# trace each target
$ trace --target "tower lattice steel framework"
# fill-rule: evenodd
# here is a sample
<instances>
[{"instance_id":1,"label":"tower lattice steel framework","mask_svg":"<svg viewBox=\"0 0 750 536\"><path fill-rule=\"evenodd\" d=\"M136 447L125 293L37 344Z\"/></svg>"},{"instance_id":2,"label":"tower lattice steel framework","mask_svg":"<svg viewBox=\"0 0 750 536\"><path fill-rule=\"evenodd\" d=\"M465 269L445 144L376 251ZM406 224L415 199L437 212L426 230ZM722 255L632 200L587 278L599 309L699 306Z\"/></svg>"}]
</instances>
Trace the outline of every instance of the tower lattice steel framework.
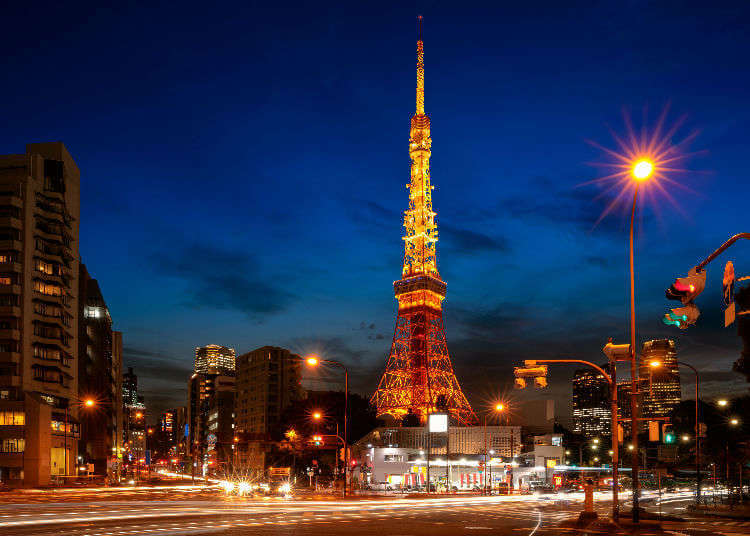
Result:
<instances>
[{"instance_id":1,"label":"tower lattice steel framework","mask_svg":"<svg viewBox=\"0 0 750 536\"><path fill-rule=\"evenodd\" d=\"M410 138L411 180L409 187L409 208L404 212L405 244L402 278L394 283L395 296L398 301L398 312L393 340L386 368L372 399L377 408L377 416L390 415L399 420L407 414L416 414L423 422L429 413L448 411L452 421L462 425L475 423L477 419L461 389L454 373L448 352L442 316L442 302L446 294L446 285L438 273L436 259L437 228L432 203L429 161L431 154L430 120L424 110L424 68L420 18L419 39L417 43L417 73L416 112L411 121Z\"/></svg>"}]
</instances>

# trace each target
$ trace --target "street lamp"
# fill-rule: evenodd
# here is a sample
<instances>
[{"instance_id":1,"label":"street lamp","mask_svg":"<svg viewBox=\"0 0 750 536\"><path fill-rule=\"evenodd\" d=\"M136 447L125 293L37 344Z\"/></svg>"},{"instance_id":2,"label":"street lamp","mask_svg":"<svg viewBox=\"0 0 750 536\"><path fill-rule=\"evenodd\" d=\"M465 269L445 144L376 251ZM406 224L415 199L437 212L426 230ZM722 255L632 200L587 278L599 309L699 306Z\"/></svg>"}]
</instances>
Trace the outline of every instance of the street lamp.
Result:
<instances>
[{"instance_id":1,"label":"street lamp","mask_svg":"<svg viewBox=\"0 0 750 536\"><path fill-rule=\"evenodd\" d=\"M484 437L484 461L485 465L484 478L484 494L487 495L487 464L488 460L487 429L487 417L493 413L490 411L485 413L483 417ZM504 403L499 402L495 404L494 409L493 407L494 412L501 413L505 411L506 407ZM512 448L513 450L512 437L512 429L511 432L511 459L513 455Z\"/></svg>"},{"instance_id":2,"label":"street lamp","mask_svg":"<svg viewBox=\"0 0 750 536\"><path fill-rule=\"evenodd\" d=\"M343 439L344 447L344 456L345 460L344 467L344 477L343 496L346 497L347 491L347 485L349 461L348 452L348 370L346 366L339 361L326 359L320 359L317 355L311 354L305 358L305 363L311 367L316 367L321 364L329 364L339 367L343 370L345 379L344 419L344 435Z\"/></svg>"},{"instance_id":3,"label":"street lamp","mask_svg":"<svg viewBox=\"0 0 750 536\"><path fill-rule=\"evenodd\" d=\"M312 413L312 418L315 420L321 420L322 416L321 412L317 411L316 411Z\"/></svg>"},{"instance_id":4,"label":"street lamp","mask_svg":"<svg viewBox=\"0 0 750 536\"><path fill-rule=\"evenodd\" d=\"M728 404L728 400L724 399L720 399L717 401L717 405L721 407L726 407Z\"/></svg>"},{"instance_id":5,"label":"street lamp","mask_svg":"<svg viewBox=\"0 0 750 536\"><path fill-rule=\"evenodd\" d=\"M731 418L729 422L731 426L736 426L739 424L739 420L736 418Z\"/></svg>"},{"instance_id":6,"label":"street lamp","mask_svg":"<svg viewBox=\"0 0 750 536\"><path fill-rule=\"evenodd\" d=\"M629 236L630 299L630 325L631 371L631 434L634 447L631 466L632 470L632 515L634 524L639 521L639 467L638 444L638 409L637 370L635 324L635 288L634 265L634 219L637 200L640 184L650 178L654 172L654 163L648 159L641 158L634 162L632 168L632 175L635 181L634 193L631 214Z\"/></svg>"}]
</instances>

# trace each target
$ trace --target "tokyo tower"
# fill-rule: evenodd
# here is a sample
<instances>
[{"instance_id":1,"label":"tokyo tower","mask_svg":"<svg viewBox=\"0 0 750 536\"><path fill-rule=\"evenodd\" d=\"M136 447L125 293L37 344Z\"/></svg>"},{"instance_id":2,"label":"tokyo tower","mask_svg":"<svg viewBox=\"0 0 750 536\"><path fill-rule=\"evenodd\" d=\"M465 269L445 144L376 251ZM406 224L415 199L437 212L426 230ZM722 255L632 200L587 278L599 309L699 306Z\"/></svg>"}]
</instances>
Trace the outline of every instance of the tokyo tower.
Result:
<instances>
[{"instance_id":1,"label":"tokyo tower","mask_svg":"<svg viewBox=\"0 0 750 536\"><path fill-rule=\"evenodd\" d=\"M409 186L409 207L404 213L404 254L402 278L394 283L395 298L399 301L394 337L385 371L371 401L377 408L377 416L389 415L399 420L409 414L416 414L423 423L429 413L448 412L452 422L462 425L475 423L477 419L461 389L454 373L447 347L442 315L442 302L446 294L446 285L439 275L436 262L437 227L432 204L432 190L429 165L431 153L430 120L424 109L424 77L423 46L420 17L419 39L417 43L417 69L416 112L411 121L409 153L411 160L411 180Z\"/></svg>"}]
</instances>

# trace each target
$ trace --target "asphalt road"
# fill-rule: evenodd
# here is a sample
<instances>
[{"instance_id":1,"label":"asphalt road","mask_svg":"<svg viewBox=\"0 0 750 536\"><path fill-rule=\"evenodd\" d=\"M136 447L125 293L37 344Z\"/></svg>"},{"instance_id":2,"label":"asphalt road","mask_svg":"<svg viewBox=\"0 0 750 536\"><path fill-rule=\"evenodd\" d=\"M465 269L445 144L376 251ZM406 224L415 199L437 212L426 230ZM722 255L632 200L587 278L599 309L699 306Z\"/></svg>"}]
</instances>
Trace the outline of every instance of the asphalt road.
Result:
<instances>
[{"instance_id":1,"label":"asphalt road","mask_svg":"<svg viewBox=\"0 0 750 536\"><path fill-rule=\"evenodd\" d=\"M582 495L572 495L567 498L505 497L380 498L345 501L288 500L279 498L259 499L221 497L218 493L195 489L119 492L114 491L23 494L0 496L0 533L4 536L33 534L83 536L174 535L210 534L233 535L337 535L349 534L383 536L501 535L538 536L565 534L595 534L597 529L581 532L570 523L581 509ZM646 527L639 534L706 536L717 534L734 536L750 534L750 524L692 520L688 522L670 522L663 530ZM602 496L596 505L600 515L606 516L609 505Z\"/></svg>"}]
</instances>

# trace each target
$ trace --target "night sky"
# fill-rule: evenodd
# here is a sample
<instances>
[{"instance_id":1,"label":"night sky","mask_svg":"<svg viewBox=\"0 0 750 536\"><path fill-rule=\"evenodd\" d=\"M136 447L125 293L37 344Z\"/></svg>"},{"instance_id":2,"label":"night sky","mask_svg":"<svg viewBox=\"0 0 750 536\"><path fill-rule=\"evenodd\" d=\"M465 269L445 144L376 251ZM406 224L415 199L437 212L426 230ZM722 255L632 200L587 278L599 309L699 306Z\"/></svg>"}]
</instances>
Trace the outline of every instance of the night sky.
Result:
<instances>
[{"instance_id":1,"label":"night sky","mask_svg":"<svg viewBox=\"0 0 750 536\"><path fill-rule=\"evenodd\" d=\"M609 336L626 343L628 319L627 206L620 206L596 225L612 196L598 184L580 186L606 172L590 163L611 160L586 140L616 149L611 131L626 136L625 112L635 126L651 128L666 105L668 126L685 118L672 140L675 144L697 132L682 166L692 171L669 176L684 187L665 184L676 205L652 188L638 213L636 258L638 338L675 337L680 358L701 368L708 394L747 392L745 380L730 371L741 346L734 327L722 328L721 277L724 261L733 259L738 275L750 275L750 243L740 243L709 267L699 323L685 332L660 323L669 305L663 289L733 234L747 229L748 157L750 4L739 2L526 2L516 5L440 2L178 3L109 8L72 3L16 3L3 8L0 154L23 153L25 142L64 141L82 171L81 257L102 288L117 329L124 332L125 365L134 366L151 412L182 404L196 346L218 342L246 352L263 345L281 345L300 353L314 351L350 365L353 389L369 397L385 364L396 316L392 282L400 277L403 250L401 213L407 206L409 120L414 111L416 14L425 16L426 109L432 120L434 205L439 224L438 267L449 288L444 307L449 349L461 384L478 411L495 395L511 391L513 365L524 359L561 356L603 360L601 348ZM566 420L572 368L557 368L548 393L526 392L521 396L555 396Z\"/></svg>"}]
</instances>

